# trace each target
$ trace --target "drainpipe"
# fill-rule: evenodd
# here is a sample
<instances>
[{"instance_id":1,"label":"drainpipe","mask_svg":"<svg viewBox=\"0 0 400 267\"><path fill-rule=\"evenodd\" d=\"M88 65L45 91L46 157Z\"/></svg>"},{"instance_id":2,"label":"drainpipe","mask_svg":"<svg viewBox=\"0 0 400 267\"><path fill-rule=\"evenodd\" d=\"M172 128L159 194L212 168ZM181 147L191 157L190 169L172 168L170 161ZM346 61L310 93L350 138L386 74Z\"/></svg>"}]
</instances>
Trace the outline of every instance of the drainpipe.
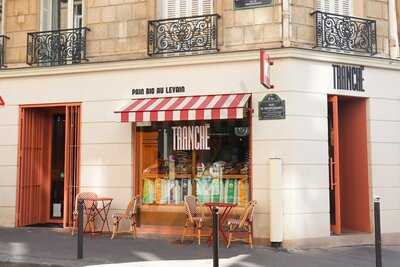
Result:
<instances>
[{"instance_id":1,"label":"drainpipe","mask_svg":"<svg viewBox=\"0 0 400 267\"><path fill-rule=\"evenodd\" d=\"M389 50L390 56L391 58L395 58L399 57L399 40L397 22L396 16L397 18L396 9L396 0L390 0L388 1L389 21Z\"/></svg>"},{"instance_id":2,"label":"drainpipe","mask_svg":"<svg viewBox=\"0 0 400 267\"><path fill-rule=\"evenodd\" d=\"M290 41L290 1L292 0L283 0L282 3L282 41L283 47L290 47L291 42Z\"/></svg>"}]
</instances>

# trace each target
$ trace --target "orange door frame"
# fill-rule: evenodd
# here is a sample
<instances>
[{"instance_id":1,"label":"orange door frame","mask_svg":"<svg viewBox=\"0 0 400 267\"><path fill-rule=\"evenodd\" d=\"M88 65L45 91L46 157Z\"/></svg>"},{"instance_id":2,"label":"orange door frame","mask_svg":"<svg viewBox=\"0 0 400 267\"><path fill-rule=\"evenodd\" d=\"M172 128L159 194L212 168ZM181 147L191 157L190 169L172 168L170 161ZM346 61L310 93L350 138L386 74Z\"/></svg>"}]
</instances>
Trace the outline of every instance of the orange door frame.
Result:
<instances>
[{"instance_id":1,"label":"orange door frame","mask_svg":"<svg viewBox=\"0 0 400 267\"><path fill-rule=\"evenodd\" d=\"M338 98L335 94L334 96L328 96L328 102L332 107L332 117L333 129L332 133L333 149L334 157L330 159L330 172L331 170L330 177L330 190L334 190L335 206L335 224L331 224L331 229L334 234L341 234L342 230L341 219L341 199L340 194L341 190L340 189L341 185L340 176L340 156L339 151L340 153L339 146L339 121L338 102Z\"/></svg>"},{"instance_id":2,"label":"orange door frame","mask_svg":"<svg viewBox=\"0 0 400 267\"><path fill-rule=\"evenodd\" d=\"M72 224L72 213L75 197L79 190L80 162L80 144L81 126L80 103L59 103L55 104L20 105L19 110L18 157L17 187L16 192L17 196L16 201L16 218L15 223L17 227L38 223L55 222L64 222L64 227ZM46 158L43 153L51 154L51 146L46 148L45 144L49 142L51 135L45 133L44 127L52 120L47 120L40 109L34 112L33 108L55 108L56 107L61 107L65 108L66 114L65 177L64 186L64 217L63 221L50 219L47 202L44 193L50 194L50 183L46 182L43 175L49 175L48 163L50 159ZM40 159L38 164L29 161L34 158ZM34 125L37 125L36 130Z\"/></svg>"}]
</instances>

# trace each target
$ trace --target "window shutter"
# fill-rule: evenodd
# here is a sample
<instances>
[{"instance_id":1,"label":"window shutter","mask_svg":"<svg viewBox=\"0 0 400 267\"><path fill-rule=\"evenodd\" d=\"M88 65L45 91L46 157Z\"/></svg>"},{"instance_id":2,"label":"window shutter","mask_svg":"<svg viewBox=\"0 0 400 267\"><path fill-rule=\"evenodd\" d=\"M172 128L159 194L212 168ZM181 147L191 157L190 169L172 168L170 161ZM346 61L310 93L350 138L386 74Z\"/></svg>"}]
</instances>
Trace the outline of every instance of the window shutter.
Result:
<instances>
[{"instance_id":1,"label":"window shutter","mask_svg":"<svg viewBox=\"0 0 400 267\"><path fill-rule=\"evenodd\" d=\"M212 14L213 12L214 0L159 0L161 8L161 12L159 12L161 18L176 18L183 17L200 15L207 14Z\"/></svg>"},{"instance_id":2,"label":"window shutter","mask_svg":"<svg viewBox=\"0 0 400 267\"><path fill-rule=\"evenodd\" d=\"M320 11L325 12L342 15L351 16L353 12L352 8L353 4L353 0L316 0L316 9Z\"/></svg>"},{"instance_id":3,"label":"window shutter","mask_svg":"<svg viewBox=\"0 0 400 267\"><path fill-rule=\"evenodd\" d=\"M51 30L51 0L42 0L41 11L41 30L45 31L50 30Z\"/></svg>"}]
</instances>

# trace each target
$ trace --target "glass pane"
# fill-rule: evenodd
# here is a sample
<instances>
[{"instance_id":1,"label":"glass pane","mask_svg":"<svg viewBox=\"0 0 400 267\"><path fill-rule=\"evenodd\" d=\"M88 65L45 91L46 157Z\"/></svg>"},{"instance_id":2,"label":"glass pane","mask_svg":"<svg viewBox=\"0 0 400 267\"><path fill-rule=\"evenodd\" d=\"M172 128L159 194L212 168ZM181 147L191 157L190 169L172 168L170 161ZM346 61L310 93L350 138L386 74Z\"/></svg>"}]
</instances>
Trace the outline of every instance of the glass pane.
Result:
<instances>
[{"instance_id":1,"label":"glass pane","mask_svg":"<svg viewBox=\"0 0 400 267\"><path fill-rule=\"evenodd\" d=\"M137 158L138 174L145 204L182 204L185 196L195 194L201 203L212 202L222 202L243 205L249 200L249 183L248 172L249 150L248 125L246 120L224 121L207 121L185 122L155 123L150 127L138 127L138 151Z\"/></svg>"},{"instance_id":2,"label":"glass pane","mask_svg":"<svg viewBox=\"0 0 400 267\"><path fill-rule=\"evenodd\" d=\"M78 28L82 27L83 23L82 22L82 1L80 0L74 0L74 7L73 14L74 18L73 25L74 28Z\"/></svg>"},{"instance_id":3,"label":"glass pane","mask_svg":"<svg viewBox=\"0 0 400 267\"><path fill-rule=\"evenodd\" d=\"M57 0L61 2L58 4L59 10L59 25L58 29L67 29L68 27L68 1L66 0Z\"/></svg>"}]
</instances>

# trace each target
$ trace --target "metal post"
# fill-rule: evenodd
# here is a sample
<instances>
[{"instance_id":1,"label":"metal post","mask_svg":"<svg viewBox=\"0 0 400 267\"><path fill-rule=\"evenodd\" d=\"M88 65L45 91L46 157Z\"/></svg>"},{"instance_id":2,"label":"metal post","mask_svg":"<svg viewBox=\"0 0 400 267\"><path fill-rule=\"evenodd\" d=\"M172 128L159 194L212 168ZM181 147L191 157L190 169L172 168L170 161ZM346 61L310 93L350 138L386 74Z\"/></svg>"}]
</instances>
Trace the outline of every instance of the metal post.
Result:
<instances>
[{"instance_id":1,"label":"metal post","mask_svg":"<svg viewBox=\"0 0 400 267\"><path fill-rule=\"evenodd\" d=\"M218 208L214 208L213 211L213 254L213 267L219 267L219 217Z\"/></svg>"},{"instance_id":2,"label":"metal post","mask_svg":"<svg viewBox=\"0 0 400 267\"><path fill-rule=\"evenodd\" d=\"M380 199L381 198L377 197L374 200L374 210L375 230L375 249L376 263L376 267L382 267L382 260L381 241L381 230L380 211Z\"/></svg>"},{"instance_id":3,"label":"metal post","mask_svg":"<svg viewBox=\"0 0 400 267\"><path fill-rule=\"evenodd\" d=\"M84 206L83 201L84 200L80 199L78 201L78 225L77 244L77 259L82 259L83 257L83 212Z\"/></svg>"}]
</instances>

